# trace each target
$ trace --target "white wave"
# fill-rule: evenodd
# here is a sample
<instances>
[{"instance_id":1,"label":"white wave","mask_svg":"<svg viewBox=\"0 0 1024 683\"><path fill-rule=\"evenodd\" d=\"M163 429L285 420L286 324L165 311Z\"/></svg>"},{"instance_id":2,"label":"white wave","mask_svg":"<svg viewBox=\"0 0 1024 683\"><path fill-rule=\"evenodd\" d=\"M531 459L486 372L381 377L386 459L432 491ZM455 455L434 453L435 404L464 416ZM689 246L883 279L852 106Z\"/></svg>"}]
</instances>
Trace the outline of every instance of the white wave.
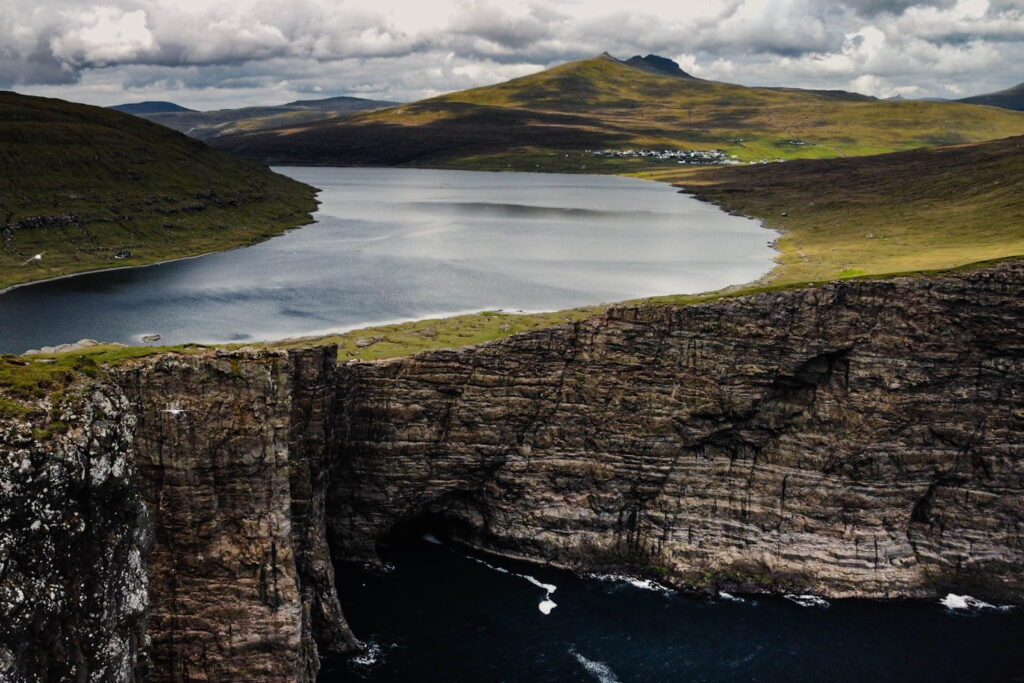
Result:
<instances>
[{"instance_id":1,"label":"white wave","mask_svg":"<svg viewBox=\"0 0 1024 683\"><path fill-rule=\"evenodd\" d=\"M737 597L729 593L723 591L719 591L718 596L720 599L731 602L741 603L745 603L747 601L743 598Z\"/></svg>"},{"instance_id":2,"label":"white wave","mask_svg":"<svg viewBox=\"0 0 1024 683\"><path fill-rule=\"evenodd\" d=\"M619 683L619 679L612 669L605 663L599 661L588 659L571 648L569 652L583 667L588 673L592 675L601 683Z\"/></svg>"},{"instance_id":3,"label":"white wave","mask_svg":"<svg viewBox=\"0 0 1024 683\"><path fill-rule=\"evenodd\" d=\"M998 606L986 602L968 595L960 595L949 593L939 602L945 607L950 610L990 610L1008 611L1014 608L1010 605Z\"/></svg>"},{"instance_id":4,"label":"white wave","mask_svg":"<svg viewBox=\"0 0 1024 683\"><path fill-rule=\"evenodd\" d=\"M543 614L548 615L558 605L550 599L551 594L557 590L556 586L552 584L546 584L529 575L516 573L504 568L489 563L479 558L467 555L465 557L498 572L523 579L540 588L545 591L545 598L539 603L538 608Z\"/></svg>"},{"instance_id":5,"label":"white wave","mask_svg":"<svg viewBox=\"0 0 1024 683\"><path fill-rule=\"evenodd\" d=\"M551 584L547 584L543 583L531 576L527 575L517 575L525 579L531 583L545 590L549 593L555 592L557 589L557 587Z\"/></svg>"},{"instance_id":6,"label":"white wave","mask_svg":"<svg viewBox=\"0 0 1024 683\"><path fill-rule=\"evenodd\" d=\"M365 651L351 660L354 665L362 667L371 667L378 663L381 659L382 653L382 649L376 642L370 641Z\"/></svg>"},{"instance_id":7,"label":"white wave","mask_svg":"<svg viewBox=\"0 0 1024 683\"><path fill-rule=\"evenodd\" d=\"M831 604L826 600L818 596L807 594L798 595L794 594L787 594L783 597L803 607L809 607L828 608Z\"/></svg>"},{"instance_id":8,"label":"white wave","mask_svg":"<svg viewBox=\"0 0 1024 683\"><path fill-rule=\"evenodd\" d=\"M608 574L604 575L598 574L589 574L588 577L599 581L625 583L641 590L647 590L666 594L670 594L676 592L674 590L656 582L648 579L642 579L626 575Z\"/></svg>"}]
</instances>

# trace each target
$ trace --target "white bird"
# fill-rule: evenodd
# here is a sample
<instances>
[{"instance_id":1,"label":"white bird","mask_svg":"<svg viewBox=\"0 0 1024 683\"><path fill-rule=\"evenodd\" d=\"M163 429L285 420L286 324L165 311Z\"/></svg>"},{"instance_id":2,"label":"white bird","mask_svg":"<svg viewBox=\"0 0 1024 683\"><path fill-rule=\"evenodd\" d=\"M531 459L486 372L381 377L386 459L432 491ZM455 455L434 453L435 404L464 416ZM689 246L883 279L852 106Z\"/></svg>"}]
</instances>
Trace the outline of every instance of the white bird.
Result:
<instances>
[{"instance_id":1,"label":"white bird","mask_svg":"<svg viewBox=\"0 0 1024 683\"><path fill-rule=\"evenodd\" d=\"M39 261L43 258L41 257L47 252L45 251L36 254L25 261L20 265L26 265L34 261Z\"/></svg>"},{"instance_id":2,"label":"white bird","mask_svg":"<svg viewBox=\"0 0 1024 683\"><path fill-rule=\"evenodd\" d=\"M184 412L188 412L187 410L180 408L168 408L161 411L162 412L169 413L173 416L177 416Z\"/></svg>"}]
</instances>

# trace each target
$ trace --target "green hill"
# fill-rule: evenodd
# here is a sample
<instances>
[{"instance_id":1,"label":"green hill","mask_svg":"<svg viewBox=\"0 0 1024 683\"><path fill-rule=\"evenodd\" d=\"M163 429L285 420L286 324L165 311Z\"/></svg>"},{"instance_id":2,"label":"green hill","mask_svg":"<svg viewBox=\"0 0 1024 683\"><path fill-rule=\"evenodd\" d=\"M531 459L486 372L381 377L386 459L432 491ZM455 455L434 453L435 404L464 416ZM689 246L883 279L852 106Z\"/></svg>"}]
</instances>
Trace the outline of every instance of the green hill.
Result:
<instances>
[{"instance_id":1,"label":"green hill","mask_svg":"<svg viewBox=\"0 0 1024 683\"><path fill-rule=\"evenodd\" d=\"M763 219L765 225L781 230L779 266L769 279L775 284L822 282L846 277L947 269L975 262L1024 255L1024 136L979 143L919 149L883 155L827 160L802 160L779 164L654 173L650 176L674 183L730 211Z\"/></svg>"},{"instance_id":2,"label":"green hill","mask_svg":"<svg viewBox=\"0 0 1024 683\"><path fill-rule=\"evenodd\" d=\"M1020 111L1024 111L1024 82L1008 89L992 93L964 98L956 101L963 103L985 105Z\"/></svg>"},{"instance_id":3,"label":"green hill","mask_svg":"<svg viewBox=\"0 0 1024 683\"><path fill-rule=\"evenodd\" d=\"M836 157L882 153L925 146L978 141L1024 133L1024 114L943 102L882 101L843 91L814 91L784 88L754 88L659 73L649 57L629 65L604 54L496 85L468 90L333 121L324 121L218 138L213 144L223 149L269 162L334 165L414 165L489 169L620 172L676 164L676 158L656 160L638 155L600 155L598 150L721 150L741 161Z\"/></svg>"},{"instance_id":4,"label":"green hill","mask_svg":"<svg viewBox=\"0 0 1024 683\"><path fill-rule=\"evenodd\" d=\"M94 269L143 264L249 244L309 222L315 206L315 190L250 161L237 159L181 134L136 117L112 110L2 91L0 95L0 253L0 287Z\"/></svg>"}]
</instances>

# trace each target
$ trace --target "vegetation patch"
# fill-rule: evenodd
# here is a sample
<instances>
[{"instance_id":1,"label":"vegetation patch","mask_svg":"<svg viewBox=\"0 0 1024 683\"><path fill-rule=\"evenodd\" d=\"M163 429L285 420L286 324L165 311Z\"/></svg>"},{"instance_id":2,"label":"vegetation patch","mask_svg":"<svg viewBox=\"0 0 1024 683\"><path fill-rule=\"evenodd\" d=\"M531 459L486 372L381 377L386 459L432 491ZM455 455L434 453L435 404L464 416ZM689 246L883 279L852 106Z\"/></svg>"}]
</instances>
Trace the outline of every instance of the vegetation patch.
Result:
<instances>
[{"instance_id":1,"label":"vegetation patch","mask_svg":"<svg viewBox=\"0 0 1024 683\"><path fill-rule=\"evenodd\" d=\"M232 158L182 134L117 111L12 93L0 93L0 163L5 171L0 176L0 290L11 285L98 269L141 265L252 244L309 222L316 205L314 188L281 176L254 162Z\"/></svg>"}]
</instances>

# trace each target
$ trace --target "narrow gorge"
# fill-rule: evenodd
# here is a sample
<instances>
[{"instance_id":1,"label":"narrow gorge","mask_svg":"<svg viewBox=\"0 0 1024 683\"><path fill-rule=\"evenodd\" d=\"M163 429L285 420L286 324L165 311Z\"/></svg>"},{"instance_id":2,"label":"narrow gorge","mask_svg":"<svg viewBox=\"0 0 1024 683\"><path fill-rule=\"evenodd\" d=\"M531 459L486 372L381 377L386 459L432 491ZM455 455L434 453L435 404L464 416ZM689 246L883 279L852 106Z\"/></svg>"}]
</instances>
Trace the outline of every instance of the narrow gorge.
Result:
<instances>
[{"instance_id":1,"label":"narrow gorge","mask_svg":"<svg viewBox=\"0 0 1024 683\"><path fill-rule=\"evenodd\" d=\"M43 436L40 425L10 417L0 422L0 489L7 500L0 527L0 678L7 680L314 680L321 655L354 652L361 646L342 615L331 561L375 561L378 542L402 531L431 529L492 552L589 571L633 572L699 591L803 592L835 597L929 597L955 590L1006 602L1024 603L1024 263L1013 262L939 276L841 282L686 306L620 306L587 321L528 332L478 346L374 362L335 363L335 347L170 354L128 362L60 397L48 397L66 432Z\"/></svg>"}]
</instances>

